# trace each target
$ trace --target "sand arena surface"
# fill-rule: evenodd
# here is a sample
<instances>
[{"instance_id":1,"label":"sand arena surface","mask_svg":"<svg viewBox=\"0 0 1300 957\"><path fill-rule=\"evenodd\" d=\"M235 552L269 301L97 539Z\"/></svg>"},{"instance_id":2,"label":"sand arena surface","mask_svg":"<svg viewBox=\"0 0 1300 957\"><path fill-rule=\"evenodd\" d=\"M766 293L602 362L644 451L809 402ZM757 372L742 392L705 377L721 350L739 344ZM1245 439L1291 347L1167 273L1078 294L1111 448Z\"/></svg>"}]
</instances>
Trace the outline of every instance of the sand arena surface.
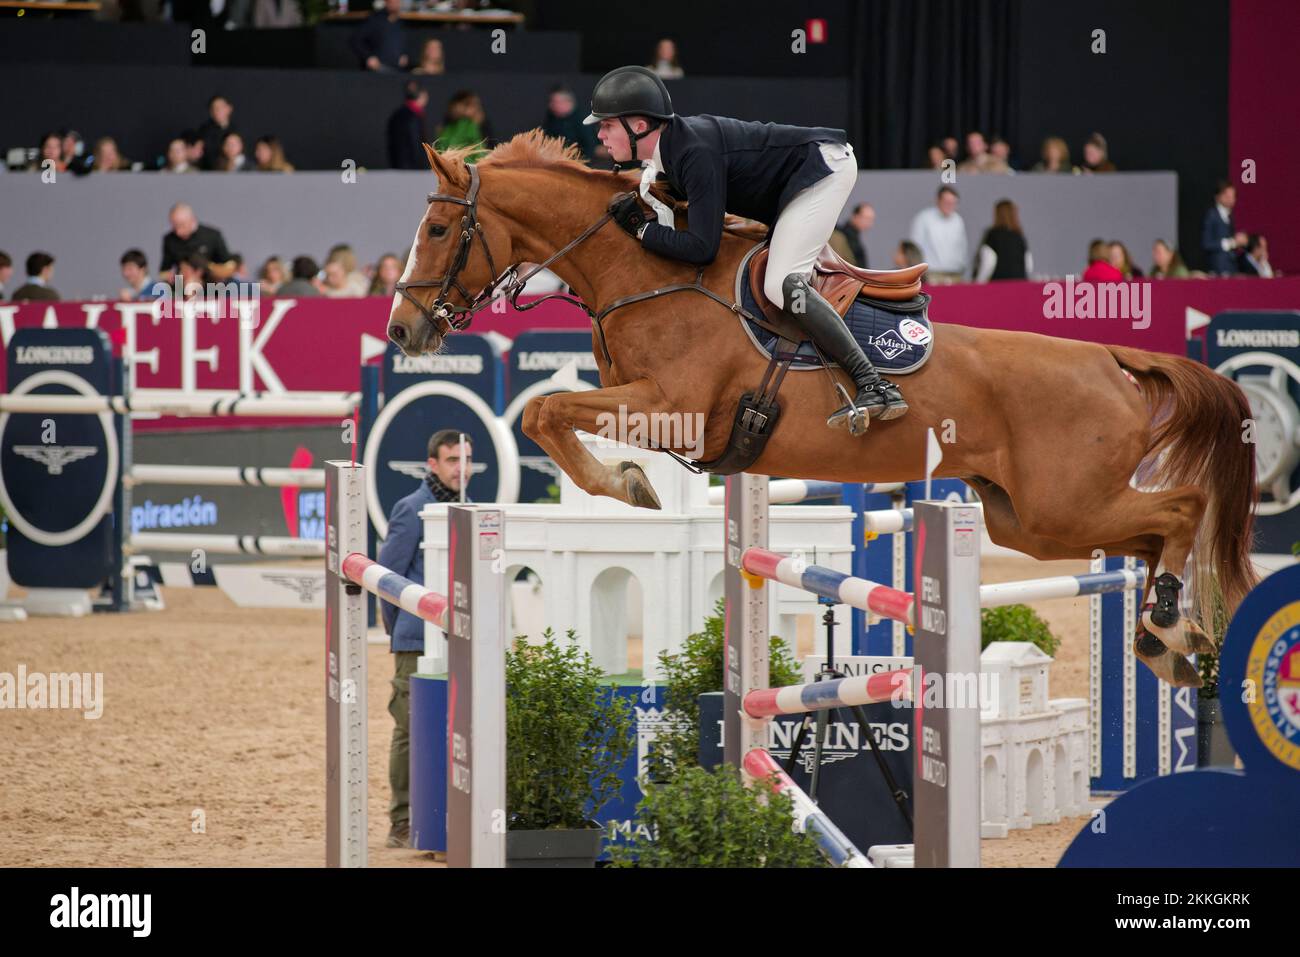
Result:
<instances>
[{"instance_id":1,"label":"sand arena surface","mask_svg":"<svg viewBox=\"0 0 1300 957\"><path fill-rule=\"evenodd\" d=\"M237 609L218 589L164 589L166 611L69 619L35 618L19 624L0 624L0 671L103 673L103 715L87 721L79 711L3 710L0 718L0 866L324 866L324 715L323 612ZM439 866L428 853L384 848L388 825L388 746L393 725L386 709L393 663L385 645L369 648L370 865L375 866ZM1087 696L1087 598L1047 601L1036 606L1063 641L1052 676L1053 697ZM1051 866L1087 819L1075 818L982 842L986 866ZM985 582L1087 572L1085 562L1038 563L1025 559L985 559Z\"/></svg>"}]
</instances>

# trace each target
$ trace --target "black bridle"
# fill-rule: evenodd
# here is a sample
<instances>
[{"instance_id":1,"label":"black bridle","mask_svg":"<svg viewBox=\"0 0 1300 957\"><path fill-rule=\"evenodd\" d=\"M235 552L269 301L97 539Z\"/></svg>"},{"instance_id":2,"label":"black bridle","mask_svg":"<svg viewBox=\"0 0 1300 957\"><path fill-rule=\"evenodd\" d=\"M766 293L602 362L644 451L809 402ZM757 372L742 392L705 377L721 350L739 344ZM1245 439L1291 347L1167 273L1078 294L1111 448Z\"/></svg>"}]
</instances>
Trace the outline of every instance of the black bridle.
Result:
<instances>
[{"instance_id":1,"label":"black bridle","mask_svg":"<svg viewBox=\"0 0 1300 957\"><path fill-rule=\"evenodd\" d=\"M459 331L469 326L475 313L487 303L492 293L511 271L499 275L495 267L494 259L479 222L477 206L480 181L478 169L470 164L470 185L464 198L442 193L430 193L426 199L430 206L435 202L451 202L466 208L460 222L460 235L455 255L446 274L437 278L395 283L395 291L413 304L430 324L441 333ZM482 245L492 276L496 277L475 296L471 296L458 277L467 264L476 235ZM427 288L438 287L438 294L431 308L426 306L407 291L412 288ZM458 306L446 301L449 291L455 289L467 305ZM439 327L439 321L447 323L445 331Z\"/></svg>"}]
</instances>

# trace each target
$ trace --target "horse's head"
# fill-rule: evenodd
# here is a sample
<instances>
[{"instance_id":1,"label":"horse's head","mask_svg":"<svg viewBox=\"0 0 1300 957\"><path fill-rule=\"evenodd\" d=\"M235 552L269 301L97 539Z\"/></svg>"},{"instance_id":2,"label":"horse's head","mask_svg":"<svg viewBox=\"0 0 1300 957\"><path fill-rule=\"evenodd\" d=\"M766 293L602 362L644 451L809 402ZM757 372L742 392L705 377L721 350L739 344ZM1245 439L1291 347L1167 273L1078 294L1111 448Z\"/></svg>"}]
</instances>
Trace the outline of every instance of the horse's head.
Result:
<instances>
[{"instance_id":1,"label":"horse's head","mask_svg":"<svg viewBox=\"0 0 1300 957\"><path fill-rule=\"evenodd\" d=\"M440 191L430 194L393 301L388 327L388 337L410 356L437 351L448 334L465 327L477 310L488 300L501 274L497 270L510 264L510 238L504 221L494 219L481 200L478 170L463 163L464 150L441 155L426 145L429 161L438 178Z\"/></svg>"}]
</instances>

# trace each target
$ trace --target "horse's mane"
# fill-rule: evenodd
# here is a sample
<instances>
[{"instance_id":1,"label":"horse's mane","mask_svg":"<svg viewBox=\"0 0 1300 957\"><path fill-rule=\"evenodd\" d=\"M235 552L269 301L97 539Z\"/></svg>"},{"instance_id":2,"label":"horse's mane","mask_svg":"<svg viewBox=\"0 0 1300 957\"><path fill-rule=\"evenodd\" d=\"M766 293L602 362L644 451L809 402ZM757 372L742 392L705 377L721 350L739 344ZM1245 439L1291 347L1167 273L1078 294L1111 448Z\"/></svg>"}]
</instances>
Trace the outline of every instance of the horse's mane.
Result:
<instances>
[{"instance_id":1,"label":"horse's mane","mask_svg":"<svg viewBox=\"0 0 1300 957\"><path fill-rule=\"evenodd\" d=\"M478 167L488 169L541 169L565 172L587 177L612 191L624 191L635 186L635 180L629 175L594 169L589 166L579 147L560 138L548 136L539 127L518 134L502 142L477 160ZM728 214L724 222L724 230L745 239L759 241L766 237L768 230L763 224ZM469 146L449 149L438 153L443 159L461 163L474 154L482 152L481 147ZM654 195L680 213L685 213L689 204L669 194L660 183L651 187Z\"/></svg>"}]
</instances>

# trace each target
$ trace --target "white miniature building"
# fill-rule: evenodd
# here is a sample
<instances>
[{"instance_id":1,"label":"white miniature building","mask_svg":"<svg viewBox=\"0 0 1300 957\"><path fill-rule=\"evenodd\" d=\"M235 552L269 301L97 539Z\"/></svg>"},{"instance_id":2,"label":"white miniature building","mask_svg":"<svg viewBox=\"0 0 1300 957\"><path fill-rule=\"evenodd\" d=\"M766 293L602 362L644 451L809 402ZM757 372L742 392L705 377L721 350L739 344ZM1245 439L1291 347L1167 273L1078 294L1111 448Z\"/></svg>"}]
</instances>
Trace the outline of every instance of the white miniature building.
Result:
<instances>
[{"instance_id":1,"label":"white miniature building","mask_svg":"<svg viewBox=\"0 0 1300 957\"><path fill-rule=\"evenodd\" d=\"M515 583L513 629L535 640L547 625L560 637L573 628L580 644L607 673L616 675L628 672L628 635L642 633L642 671L647 680L657 679L660 652L676 652L689 634L700 631L723 592L723 507L708 504L708 476L690 472L663 453L617 445L578 433L599 460L610 463L630 460L639 464L651 481L662 506L658 511L629 506L609 498L589 496L562 474L560 504L506 504L505 571L513 579L522 568L531 569L540 578L541 614L529 613L528 585ZM772 550L788 553L802 552L807 560L848 573L851 569L851 509L841 505L788 505L769 508L769 540ZM447 504L427 505L420 515L424 523L425 586L446 591ZM770 631L794 645L798 616L820 616L816 596L798 589L773 583ZM422 671L439 672L446 643L437 627L426 624L426 659L419 664ZM629 620L629 583L634 579L640 588L641 624ZM813 628L818 649L824 641L821 628Z\"/></svg>"},{"instance_id":2,"label":"white miniature building","mask_svg":"<svg viewBox=\"0 0 1300 957\"><path fill-rule=\"evenodd\" d=\"M987 685L996 691L982 716L982 837L1006 837L1008 830L1061 821L1062 817L1089 813L1089 737L1087 700L1078 698L1049 699L1049 671L1053 659L1030 642L992 642L981 654L983 674L997 677Z\"/></svg>"}]
</instances>

